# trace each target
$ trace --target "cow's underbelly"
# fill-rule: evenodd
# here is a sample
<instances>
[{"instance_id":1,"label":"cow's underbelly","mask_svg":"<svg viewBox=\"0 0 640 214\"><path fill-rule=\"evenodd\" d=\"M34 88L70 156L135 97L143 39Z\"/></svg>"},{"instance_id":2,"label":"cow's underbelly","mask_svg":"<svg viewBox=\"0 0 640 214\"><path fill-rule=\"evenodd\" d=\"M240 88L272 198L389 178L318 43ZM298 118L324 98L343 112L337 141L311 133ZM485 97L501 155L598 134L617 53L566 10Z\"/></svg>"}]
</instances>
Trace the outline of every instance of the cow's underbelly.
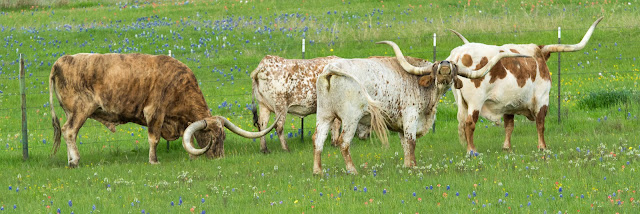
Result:
<instances>
[{"instance_id":1,"label":"cow's underbelly","mask_svg":"<svg viewBox=\"0 0 640 214\"><path fill-rule=\"evenodd\" d=\"M526 117L531 120L533 120L533 117L531 109L532 104L530 97L519 97L514 99L508 100L509 102L504 103L491 100L487 100L484 104L479 115L491 121L495 122L499 122L503 115L507 114L512 115L522 115Z\"/></svg>"},{"instance_id":2,"label":"cow's underbelly","mask_svg":"<svg viewBox=\"0 0 640 214\"><path fill-rule=\"evenodd\" d=\"M125 114L118 114L110 112L105 111L101 108L99 108L89 117L103 124L109 128L113 132L115 132L115 126L131 122L135 123L140 125L147 126L146 121L142 118L138 118L134 116Z\"/></svg>"},{"instance_id":3,"label":"cow's underbelly","mask_svg":"<svg viewBox=\"0 0 640 214\"><path fill-rule=\"evenodd\" d=\"M310 114L315 114L317 109L316 106L311 107L307 106L299 105L293 105L288 108L288 113L291 114L301 117L304 117Z\"/></svg>"}]
</instances>

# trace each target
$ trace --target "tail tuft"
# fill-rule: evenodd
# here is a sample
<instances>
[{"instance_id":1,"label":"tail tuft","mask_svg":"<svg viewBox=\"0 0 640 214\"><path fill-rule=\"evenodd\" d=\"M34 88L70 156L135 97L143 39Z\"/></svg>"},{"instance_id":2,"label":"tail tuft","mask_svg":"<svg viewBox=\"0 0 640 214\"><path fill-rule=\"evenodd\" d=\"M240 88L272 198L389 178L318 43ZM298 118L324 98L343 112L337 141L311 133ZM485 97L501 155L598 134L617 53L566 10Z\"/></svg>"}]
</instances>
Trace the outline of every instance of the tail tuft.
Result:
<instances>
[{"instance_id":1,"label":"tail tuft","mask_svg":"<svg viewBox=\"0 0 640 214\"><path fill-rule=\"evenodd\" d=\"M51 112L52 120L52 125L54 129L54 141L52 151L52 156L54 156L57 152L60 146L61 140L61 130L59 118L56 116L54 106L54 101L53 97L56 93L54 85L55 80L54 75L57 74L62 73L59 71L60 67L56 64L54 62L54 66L52 68L52 72L50 76L49 83L50 96L49 99L49 104Z\"/></svg>"},{"instance_id":2,"label":"tail tuft","mask_svg":"<svg viewBox=\"0 0 640 214\"><path fill-rule=\"evenodd\" d=\"M387 128L383 113L377 103L373 102L369 102L368 110L369 110L371 118L371 126L372 130L376 133L376 135L380 140L385 148L389 148L388 135Z\"/></svg>"}]
</instances>

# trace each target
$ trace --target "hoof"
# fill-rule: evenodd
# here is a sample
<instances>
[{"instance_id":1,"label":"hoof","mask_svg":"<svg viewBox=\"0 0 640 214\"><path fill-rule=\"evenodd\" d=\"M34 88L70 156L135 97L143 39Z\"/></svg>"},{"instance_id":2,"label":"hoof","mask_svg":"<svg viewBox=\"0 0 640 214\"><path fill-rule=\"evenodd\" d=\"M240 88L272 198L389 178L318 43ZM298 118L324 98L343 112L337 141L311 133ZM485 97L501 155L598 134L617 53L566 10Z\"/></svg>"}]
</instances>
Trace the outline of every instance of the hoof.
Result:
<instances>
[{"instance_id":1,"label":"hoof","mask_svg":"<svg viewBox=\"0 0 640 214\"><path fill-rule=\"evenodd\" d=\"M158 165L161 163L157 161L150 161L149 163L152 165Z\"/></svg>"},{"instance_id":2,"label":"hoof","mask_svg":"<svg viewBox=\"0 0 640 214\"><path fill-rule=\"evenodd\" d=\"M263 154L267 154L271 153L268 149L264 148L266 149L261 149L261 151Z\"/></svg>"},{"instance_id":3,"label":"hoof","mask_svg":"<svg viewBox=\"0 0 640 214\"><path fill-rule=\"evenodd\" d=\"M316 168L313 170L313 174L316 175L321 175L322 173L322 169L320 168Z\"/></svg>"},{"instance_id":4,"label":"hoof","mask_svg":"<svg viewBox=\"0 0 640 214\"><path fill-rule=\"evenodd\" d=\"M512 150L513 149L506 147L508 148L503 147L502 150L506 152L511 152Z\"/></svg>"},{"instance_id":5,"label":"hoof","mask_svg":"<svg viewBox=\"0 0 640 214\"><path fill-rule=\"evenodd\" d=\"M77 160L76 162L71 162L71 161L67 164L69 164L69 168L77 168L78 166Z\"/></svg>"},{"instance_id":6,"label":"hoof","mask_svg":"<svg viewBox=\"0 0 640 214\"><path fill-rule=\"evenodd\" d=\"M469 151L467 151L468 158L469 157L474 157L479 155L479 153L475 151L471 150Z\"/></svg>"},{"instance_id":7,"label":"hoof","mask_svg":"<svg viewBox=\"0 0 640 214\"><path fill-rule=\"evenodd\" d=\"M356 169L347 169L347 174L353 175L357 175L358 173Z\"/></svg>"}]
</instances>

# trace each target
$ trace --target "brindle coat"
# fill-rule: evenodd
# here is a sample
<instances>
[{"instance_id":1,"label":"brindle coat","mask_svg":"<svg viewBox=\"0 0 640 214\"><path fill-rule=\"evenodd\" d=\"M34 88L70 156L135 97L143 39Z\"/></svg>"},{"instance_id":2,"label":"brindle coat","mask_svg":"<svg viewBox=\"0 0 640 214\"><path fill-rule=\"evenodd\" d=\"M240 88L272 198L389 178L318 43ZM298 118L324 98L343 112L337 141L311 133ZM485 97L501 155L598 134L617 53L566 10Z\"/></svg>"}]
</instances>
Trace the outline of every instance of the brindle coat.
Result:
<instances>
[{"instance_id":1,"label":"brindle coat","mask_svg":"<svg viewBox=\"0 0 640 214\"><path fill-rule=\"evenodd\" d=\"M50 77L50 99L55 137L54 155L57 151L60 143L60 134L64 136L67 146L69 166L76 167L80 158L76 143L77 133L88 117L98 121L114 132L117 125L131 122L148 127L149 155L149 162L153 164L158 163L156 155L156 147L160 137L171 141L181 137L185 129L190 123L207 118L210 125L205 129L194 133L198 143L202 148L211 141L213 147L206 153L210 157L221 157L224 153L223 142L226 136L221 122L212 117L193 73L186 65L171 57L140 54L77 54L60 57L53 65ZM53 107L53 94L55 94L66 115L67 120L60 133L60 124Z\"/></svg>"}]
</instances>

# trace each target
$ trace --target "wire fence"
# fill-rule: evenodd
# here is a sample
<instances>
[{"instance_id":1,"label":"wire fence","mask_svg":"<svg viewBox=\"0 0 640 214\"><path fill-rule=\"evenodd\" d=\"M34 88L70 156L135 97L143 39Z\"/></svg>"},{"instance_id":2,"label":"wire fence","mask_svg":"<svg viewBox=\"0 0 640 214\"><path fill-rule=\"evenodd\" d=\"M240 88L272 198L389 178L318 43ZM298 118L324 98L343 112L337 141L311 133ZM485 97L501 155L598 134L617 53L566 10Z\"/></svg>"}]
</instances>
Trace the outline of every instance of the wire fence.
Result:
<instances>
[{"instance_id":1,"label":"wire fence","mask_svg":"<svg viewBox=\"0 0 640 214\"><path fill-rule=\"evenodd\" d=\"M251 128L252 119L251 106L251 87L249 75L258 64L260 59L209 64L201 67L198 59L190 58L194 52L176 50L176 58L186 63L194 70L198 70L197 77L201 88L216 88L215 94L207 94L207 90L203 90L205 97L213 113L227 117L240 122L242 126ZM605 54L612 57L598 57L609 51L632 50L640 49L640 45L622 40L613 44L598 44L598 47L573 53L563 53L560 67L562 78L561 84L567 84L572 81L584 81L589 78L593 79L602 78L603 82L595 84L605 88L609 87L605 81L615 81L620 78L629 84L629 89L637 89L640 76L636 59L640 57L639 52L626 52L622 54ZM49 71L52 63L40 59L50 59L54 56L26 57L24 58L26 72L24 77L25 85L26 105L23 110L27 113L29 148L40 149L44 147L50 147L53 136L50 120L49 109L52 104L48 102L49 91L48 86ZM21 94L17 87L19 79L18 66L21 60L12 58L14 54L5 54L1 59L11 61L2 61L0 72L0 120L5 120L0 129L0 150L9 150L18 149L22 122L17 115L21 114L20 100ZM80 145L106 146L115 143L129 142L133 144L146 143L146 128L138 126L126 126L122 134L111 135L107 134L79 135L78 140ZM303 126L295 117L288 117L284 130L288 139L293 139L302 135L310 137L315 128L313 120L307 120ZM325 52L313 51L319 48L357 43L362 47L372 46L375 41L353 40L326 41L322 42L307 39L307 55L320 56ZM433 51L426 48L412 48L405 51L405 55L422 57L431 61L434 56L439 60L443 60L452 49L436 47ZM589 94L561 89L560 102L554 101L557 96L555 81L549 96L552 105L563 104L563 100L575 100L583 98ZM82 129L98 132L107 132L103 125L89 119ZM556 30L548 30L499 32L490 34L510 34L552 32ZM300 48L300 41L292 41L285 44L280 50L288 50ZM455 35L447 34L437 38L438 40L455 41L454 45L460 44ZM455 115L446 117L437 117L437 123L457 122ZM553 73L558 65L553 55L548 61L549 69ZM469 39L478 37L486 38L489 33L472 33L465 36ZM256 49L262 50L266 53L278 53L275 48L260 47L256 45ZM429 35L418 39L428 45L433 38ZM275 131L265 137L270 141L277 141ZM606 27L610 30L634 28L639 26L625 26L623 27ZM394 41L413 41L417 38L395 38ZM584 29L565 29L565 31L584 31ZM62 112L60 108L56 106L56 112ZM631 106L637 111L639 106ZM451 46L450 41L445 47ZM448 105L453 105L450 99Z\"/></svg>"}]
</instances>

